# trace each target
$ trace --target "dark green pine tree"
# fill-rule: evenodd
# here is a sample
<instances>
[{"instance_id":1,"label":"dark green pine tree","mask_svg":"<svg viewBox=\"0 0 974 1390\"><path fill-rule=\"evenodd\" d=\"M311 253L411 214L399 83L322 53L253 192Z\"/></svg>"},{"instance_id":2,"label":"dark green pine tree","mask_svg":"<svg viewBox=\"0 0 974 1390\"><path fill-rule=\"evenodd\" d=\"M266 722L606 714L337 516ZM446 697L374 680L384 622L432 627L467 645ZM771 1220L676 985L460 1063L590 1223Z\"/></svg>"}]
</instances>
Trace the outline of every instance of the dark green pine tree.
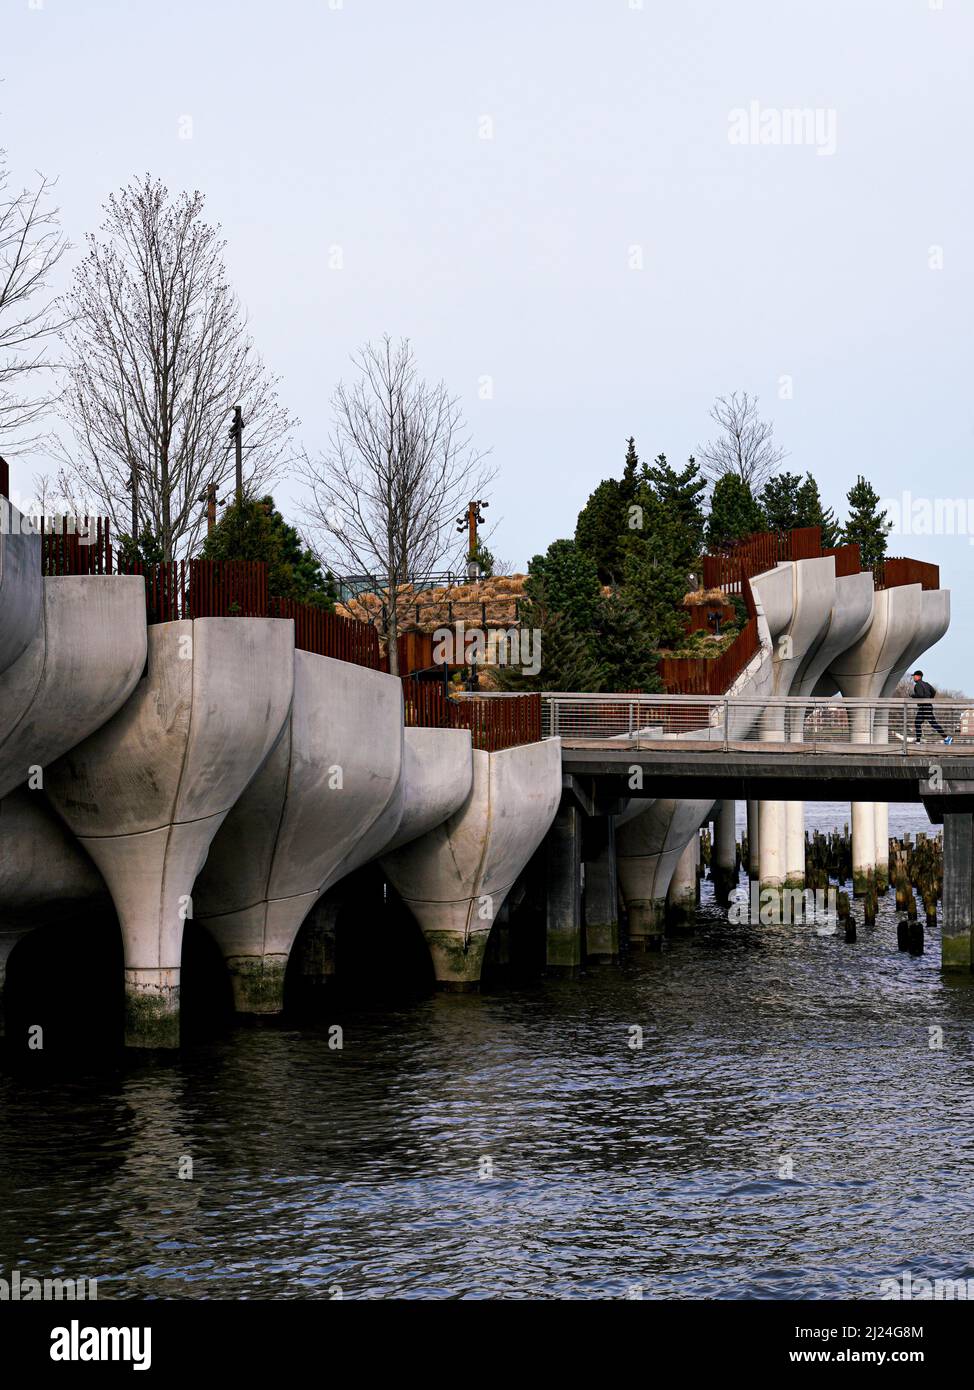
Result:
<instances>
[{"instance_id":1,"label":"dark green pine tree","mask_svg":"<svg viewBox=\"0 0 974 1390\"><path fill-rule=\"evenodd\" d=\"M333 577L322 573L317 557L303 545L298 532L275 508L271 496L260 499L247 499L228 506L220 520L205 539L201 557L212 560L241 560L264 561L268 566L268 591L272 595L332 610L337 595Z\"/></svg>"},{"instance_id":2,"label":"dark green pine tree","mask_svg":"<svg viewBox=\"0 0 974 1390\"><path fill-rule=\"evenodd\" d=\"M886 553L888 535L892 527L892 521L888 520L886 512L879 509L879 497L869 482L859 474L855 483L847 494L850 512L842 532L844 543L859 545L862 564L865 569L872 569L881 562Z\"/></svg>"},{"instance_id":3,"label":"dark green pine tree","mask_svg":"<svg viewBox=\"0 0 974 1390\"><path fill-rule=\"evenodd\" d=\"M688 545L680 516L662 503L646 476L637 489L635 503L641 525L630 529L625 541L621 591L624 598L641 612L651 647L668 646L679 638L683 631L682 601L687 589L689 569L697 555L688 556Z\"/></svg>"},{"instance_id":4,"label":"dark green pine tree","mask_svg":"<svg viewBox=\"0 0 974 1390\"><path fill-rule=\"evenodd\" d=\"M774 531L789 531L807 523L800 520L801 506L799 498L802 485L802 476L785 471L769 479L762 490L759 500L766 521L767 529Z\"/></svg>"},{"instance_id":5,"label":"dark green pine tree","mask_svg":"<svg viewBox=\"0 0 974 1390\"><path fill-rule=\"evenodd\" d=\"M636 487L639 465L634 440L631 436L628 442L622 480L606 479L599 483L579 515L576 526L575 541L581 550L594 560L602 584L617 583L621 572L622 558L621 544L627 527L628 512Z\"/></svg>"},{"instance_id":6,"label":"dark green pine tree","mask_svg":"<svg viewBox=\"0 0 974 1390\"><path fill-rule=\"evenodd\" d=\"M532 557L520 606L520 626L540 633L540 672L531 676L514 667L498 667L494 673L501 689L517 691L531 690L600 691L605 683L605 667L600 655L598 626L602 608L602 589L594 559L570 539L553 541L545 554Z\"/></svg>"},{"instance_id":7,"label":"dark green pine tree","mask_svg":"<svg viewBox=\"0 0 974 1390\"><path fill-rule=\"evenodd\" d=\"M711 550L718 550L754 532L766 529L765 514L746 483L737 474L727 473L720 477L715 484L711 500L711 510L707 525L707 541Z\"/></svg>"},{"instance_id":8,"label":"dark green pine tree","mask_svg":"<svg viewBox=\"0 0 974 1390\"><path fill-rule=\"evenodd\" d=\"M644 693L658 693L663 688L657 674L658 660L658 635L652 631L643 608L633 597L630 590L622 589L603 597L599 622L599 655L604 666L604 688L613 691L640 691Z\"/></svg>"},{"instance_id":9,"label":"dark green pine tree","mask_svg":"<svg viewBox=\"0 0 974 1390\"><path fill-rule=\"evenodd\" d=\"M668 464L665 454L661 453L646 471L646 475L662 505L678 524L678 537L681 541L688 571L695 565L703 545L705 526L703 499L707 484L694 458L690 457L685 467L679 473Z\"/></svg>"},{"instance_id":10,"label":"dark green pine tree","mask_svg":"<svg viewBox=\"0 0 974 1390\"><path fill-rule=\"evenodd\" d=\"M819 526L821 530L823 547L830 548L840 545L841 540L841 528L832 508L824 508L821 499L817 482L809 471L799 489L797 499L798 526Z\"/></svg>"}]
</instances>

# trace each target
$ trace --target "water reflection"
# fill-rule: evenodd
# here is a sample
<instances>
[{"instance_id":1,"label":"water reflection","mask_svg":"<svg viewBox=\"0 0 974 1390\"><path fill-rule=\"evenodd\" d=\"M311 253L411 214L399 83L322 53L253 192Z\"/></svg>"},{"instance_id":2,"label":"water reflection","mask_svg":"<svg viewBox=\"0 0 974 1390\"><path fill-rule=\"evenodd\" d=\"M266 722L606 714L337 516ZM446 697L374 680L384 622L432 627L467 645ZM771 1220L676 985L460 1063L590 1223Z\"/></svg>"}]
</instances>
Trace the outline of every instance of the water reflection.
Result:
<instances>
[{"instance_id":1,"label":"water reflection","mask_svg":"<svg viewBox=\"0 0 974 1390\"><path fill-rule=\"evenodd\" d=\"M68 1078L16 1072L0 1078L0 1264L26 1273L94 1275L104 1297L329 1297L339 1286L346 1297L620 1297L637 1285L646 1297L873 1297L880 1278L908 1267L918 1277L966 1277L970 1272L970 1175L974 1143L974 990L940 977L936 939L921 958L898 953L891 894L873 931L861 927L855 944L802 927L731 927L712 907L702 909L696 934L674 940L663 954L571 981L546 981L477 998L435 997L381 1010L340 1002L315 1027L239 1028L189 1048L176 1060L111 1066ZM330 1023L344 1026L344 1050L328 1048ZM634 1024L642 1030L642 1048L630 1047Z\"/></svg>"}]
</instances>

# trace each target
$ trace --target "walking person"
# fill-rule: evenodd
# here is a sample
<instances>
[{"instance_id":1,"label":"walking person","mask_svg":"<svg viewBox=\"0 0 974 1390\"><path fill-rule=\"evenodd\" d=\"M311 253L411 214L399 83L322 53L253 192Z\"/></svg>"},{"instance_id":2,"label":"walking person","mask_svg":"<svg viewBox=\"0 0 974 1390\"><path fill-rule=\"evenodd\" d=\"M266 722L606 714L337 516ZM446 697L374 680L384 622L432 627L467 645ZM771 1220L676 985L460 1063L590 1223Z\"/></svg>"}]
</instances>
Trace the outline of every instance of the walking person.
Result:
<instances>
[{"instance_id":1,"label":"walking person","mask_svg":"<svg viewBox=\"0 0 974 1390\"><path fill-rule=\"evenodd\" d=\"M918 670L913 673L913 687L911 693L912 698L923 702L918 705L915 717L915 734L917 743L922 741L923 724L929 723L942 738L945 745L953 744L953 737L947 734L935 717L932 701L937 693L934 687L923 679L923 672Z\"/></svg>"}]
</instances>

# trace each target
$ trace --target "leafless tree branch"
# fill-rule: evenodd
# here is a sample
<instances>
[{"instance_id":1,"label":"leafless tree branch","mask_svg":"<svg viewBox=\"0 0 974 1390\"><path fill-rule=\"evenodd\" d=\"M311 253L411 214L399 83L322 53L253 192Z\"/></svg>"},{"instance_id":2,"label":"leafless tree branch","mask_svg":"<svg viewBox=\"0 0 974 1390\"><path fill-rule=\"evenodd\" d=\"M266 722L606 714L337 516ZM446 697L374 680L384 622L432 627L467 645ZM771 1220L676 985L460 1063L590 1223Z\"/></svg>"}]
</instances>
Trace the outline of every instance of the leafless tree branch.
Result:
<instances>
[{"instance_id":1,"label":"leafless tree branch","mask_svg":"<svg viewBox=\"0 0 974 1390\"><path fill-rule=\"evenodd\" d=\"M202 221L204 198L198 191L172 197L161 182L146 175L110 197L100 234L87 236L87 253L65 298L67 378L61 409L72 435L62 446L64 491L79 487L108 512L118 532L150 527L168 560L195 547L205 516L199 500L210 482L220 489L232 476L235 461L227 438L234 405L241 404L246 428L245 487L248 493L265 490L275 476L295 423L277 397L277 380L268 374L246 330L246 321L227 280L220 229Z\"/></svg>"},{"instance_id":2,"label":"leafless tree branch","mask_svg":"<svg viewBox=\"0 0 974 1390\"><path fill-rule=\"evenodd\" d=\"M495 473L483 455L472 448L460 408L442 382L431 386L419 377L409 340L393 343L388 334L376 345L369 343L352 357L358 374L351 386L340 382L333 399L335 422L328 454L316 461L306 459L300 471L311 492L305 512L318 542L319 558L334 571L377 575L383 599L391 672L398 673L396 596L412 575L436 570L461 551L463 543L456 530L456 519L470 498L480 496Z\"/></svg>"}]
</instances>

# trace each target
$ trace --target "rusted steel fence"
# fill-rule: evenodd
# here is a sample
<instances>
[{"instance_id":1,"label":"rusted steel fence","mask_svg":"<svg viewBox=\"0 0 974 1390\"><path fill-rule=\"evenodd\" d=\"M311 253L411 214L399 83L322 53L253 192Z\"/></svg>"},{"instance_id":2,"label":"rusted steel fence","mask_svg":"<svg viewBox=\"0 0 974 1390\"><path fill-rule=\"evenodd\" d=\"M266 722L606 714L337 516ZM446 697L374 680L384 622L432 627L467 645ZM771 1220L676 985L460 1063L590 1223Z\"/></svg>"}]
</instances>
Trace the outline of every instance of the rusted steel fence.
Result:
<instances>
[{"instance_id":1,"label":"rusted steel fence","mask_svg":"<svg viewBox=\"0 0 974 1390\"><path fill-rule=\"evenodd\" d=\"M336 614L315 606L273 596L268 600L267 617L293 619L295 626L295 645L298 649L379 670L381 663L378 633L371 625Z\"/></svg>"},{"instance_id":2,"label":"rusted steel fence","mask_svg":"<svg viewBox=\"0 0 974 1390\"><path fill-rule=\"evenodd\" d=\"M887 557L873 569L875 589L879 590L919 583L926 590L934 590L939 588L939 565L903 557Z\"/></svg>"},{"instance_id":3,"label":"rusted steel fence","mask_svg":"<svg viewBox=\"0 0 974 1390\"><path fill-rule=\"evenodd\" d=\"M36 523L41 533L42 573L46 576L109 574L113 573L113 559L110 538L110 523L108 518L77 518L62 516L40 516Z\"/></svg>"},{"instance_id":4,"label":"rusted steel fence","mask_svg":"<svg viewBox=\"0 0 974 1390\"><path fill-rule=\"evenodd\" d=\"M407 727L465 728L470 730L473 747L484 751L494 751L539 741L541 737L541 694L534 693L496 698L466 697L460 700L450 699L441 683L408 677L403 680L404 718Z\"/></svg>"}]
</instances>

